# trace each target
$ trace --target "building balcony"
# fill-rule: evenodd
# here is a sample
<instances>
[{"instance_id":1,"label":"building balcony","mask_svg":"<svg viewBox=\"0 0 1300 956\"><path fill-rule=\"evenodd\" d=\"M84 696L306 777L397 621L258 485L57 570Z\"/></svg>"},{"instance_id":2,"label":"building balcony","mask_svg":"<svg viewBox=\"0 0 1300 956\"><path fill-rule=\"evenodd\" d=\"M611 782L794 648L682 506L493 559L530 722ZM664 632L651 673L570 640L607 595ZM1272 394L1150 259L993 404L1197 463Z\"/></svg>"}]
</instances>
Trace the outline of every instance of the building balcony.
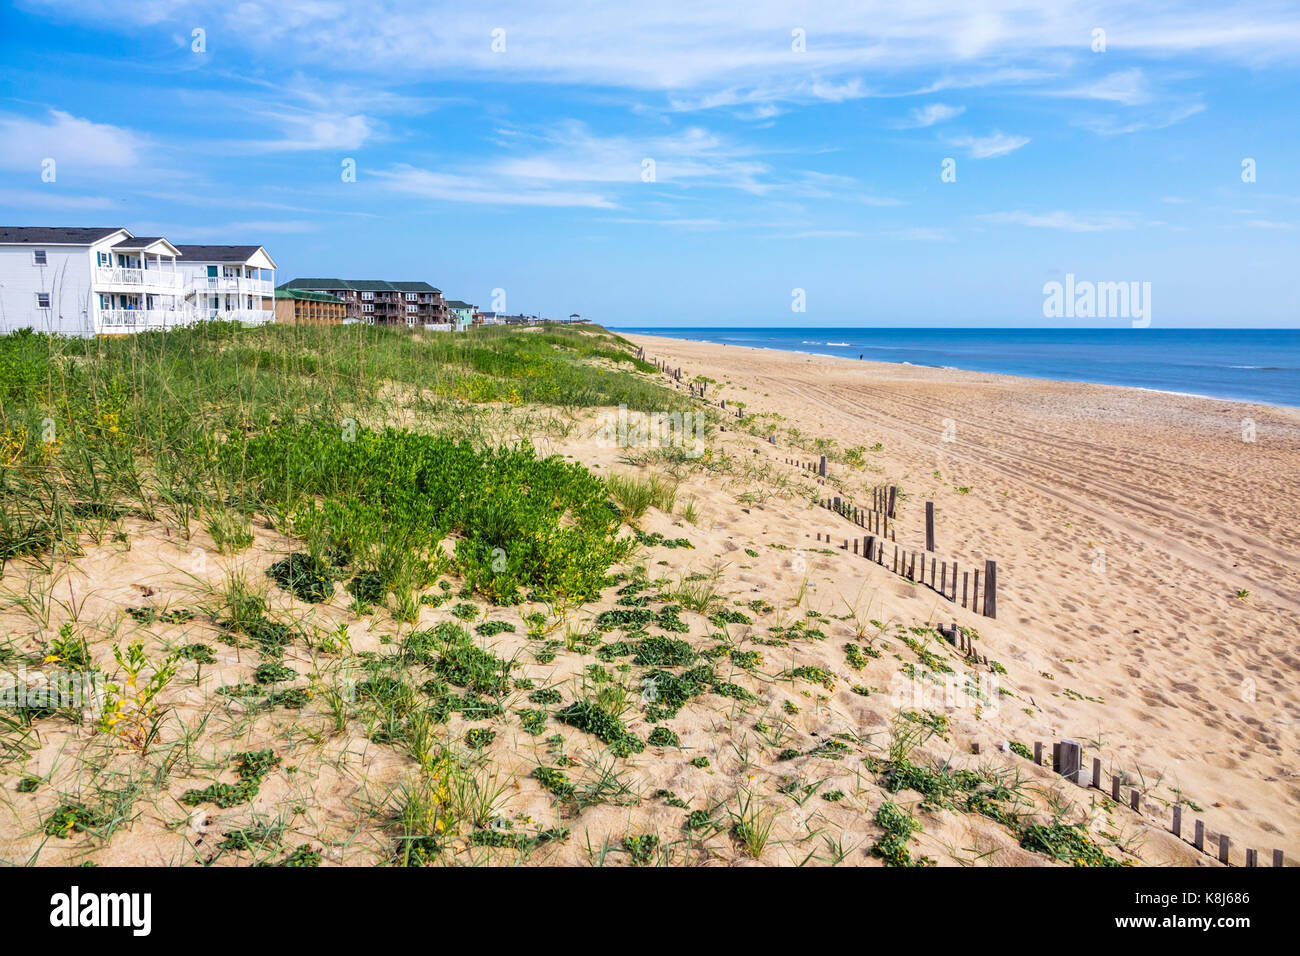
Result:
<instances>
[{"instance_id":1,"label":"building balcony","mask_svg":"<svg viewBox=\"0 0 1300 956\"><path fill-rule=\"evenodd\" d=\"M270 297L274 296L274 286L271 281L244 277L204 276L195 281L195 289L201 292L205 291L212 292L229 293Z\"/></svg>"},{"instance_id":2,"label":"building balcony","mask_svg":"<svg viewBox=\"0 0 1300 956\"><path fill-rule=\"evenodd\" d=\"M274 320L274 311L259 309L209 309L176 308L172 309L102 309L98 311L100 333L134 332L171 329L208 321L235 321L247 324L263 324Z\"/></svg>"},{"instance_id":3,"label":"building balcony","mask_svg":"<svg viewBox=\"0 0 1300 956\"><path fill-rule=\"evenodd\" d=\"M143 269L97 266L94 271L94 285L96 289L124 288L136 291L148 289L174 293L184 286L184 277L180 273L158 269Z\"/></svg>"},{"instance_id":4,"label":"building balcony","mask_svg":"<svg viewBox=\"0 0 1300 956\"><path fill-rule=\"evenodd\" d=\"M198 321L236 321L247 324L263 324L274 320L274 309L220 309L202 308L197 311Z\"/></svg>"},{"instance_id":5,"label":"building balcony","mask_svg":"<svg viewBox=\"0 0 1300 956\"><path fill-rule=\"evenodd\" d=\"M99 309L98 314L98 331L105 333L120 332L124 333L168 329L194 324L200 318L193 309Z\"/></svg>"}]
</instances>

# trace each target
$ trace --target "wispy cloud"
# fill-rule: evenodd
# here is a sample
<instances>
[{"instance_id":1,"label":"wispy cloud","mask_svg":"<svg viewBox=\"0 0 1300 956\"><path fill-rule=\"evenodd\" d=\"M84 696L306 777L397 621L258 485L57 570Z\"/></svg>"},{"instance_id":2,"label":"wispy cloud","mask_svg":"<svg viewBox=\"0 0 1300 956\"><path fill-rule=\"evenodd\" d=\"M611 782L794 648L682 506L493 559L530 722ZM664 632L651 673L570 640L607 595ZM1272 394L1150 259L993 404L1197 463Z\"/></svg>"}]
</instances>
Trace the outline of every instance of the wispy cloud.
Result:
<instances>
[{"instance_id":1,"label":"wispy cloud","mask_svg":"<svg viewBox=\"0 0 1300 956\"><path fill-rule=\"evenodd\" d=\"M936 103L911 110L908 118L900 121L896 125L900 128L926 128L944 122L962 114L965 110L965 106L952 106L940 103Z\"/></svg>"},{"instance_id":2,"label":"wispy cloud","mask_svg":"<svg viewBox=\"0 0 1300 956\"><path fill-rule=\"evenodd\" d=\"M418 0L382 0L362 6L312 0L230 6L217 0L175 0L166 4L88 4L74 0L48 0L43 7L56 16L111 25L125 33L159 21L188 30L191 23L220 23L223 40L297 64L348 63L352 69L381 76L397 68L410 77L531 77L547 81L670 90L766 83L774 87L815 74L827 91L858 95L852 79L871 71L886 75L905 68L944 68L963 63L1016 61L1060 65L1062 50L1086 51L1092 28L1105 24L1113 44L1132 56L1193 54L1252 64L1300 55L1300 11L1287 4L1158 5L1135 6L1122 0L1066 0L1046 6L1018 0L988 0L975 6L964 0L936 0L921 6L859 0L826 0L793 12L787 1L753 0L739 21L726 0L679 0L597 7L554 0L460 11ZM493 52L490 30L498 25L506 30L504 51ZM798 51L790 39L793 26L804 31L806 42Z\"/></svg>"},{"instance_id":3,"label":"wispy cloud","mask_svg":"<svg viewBox=\"0 0 1300 956\"><path fill-rule=\"evenodd\" d=\"M1045 229L1061 230L1071 232L1096 232L1120 229L1133 229L1136 223L1132 217L1115 215L1082 217L1070 212L1060 210L1043 213L1034 213L1018 210L985 214L980 217L984 221L995 224L1008 224Z\"/></svg>"},{"instance_id":4,"label":"wispy cloud","mask_svg":"<svg viewBox=\"0 0 1300 956\"><path fill-rule=\"evenodd\" d=\"M946 242L953 241L953 237L948 229L928 227L906 227L893 230L887 230L878 234L880 238L896 241L919 242Z\"/></svg>"},{"instance_id":5,"label":"wispy cloud","mask_svg":"<svg viewBox=\"0 0 1300 956\"><path fill-rule=\"evenodd\" d=\"M1092 81L1079 86L1057 91L1051 91L1051 95L1109 101L1130 106L1148 102L1152 97L1144 72L1139 68L1133 68L1128 70L1112 73L1099 80Z\"/></svg>"},{"instance_id":6,"label":"wispy cloud","mask_svg":"<svg viewBox=\"0 0 1300 956\"><path fill-rule=\"evenodd\" d=\"M999 131L995 131L984 137L961 136L948 139L949 144L956 147L967 149L971 158L978 159L992 158L1006 155L1021 148L1030 142L1030 137L1005 134Z\"/></svg>"},{"instance_id":7,"label":"wispy cloud","mask_svg":"<svg viewBox=\"0 0 1300 956\"><path fill-rule=\"evenodd\" d=\"M1204 111L1205 105L1198 102L1185 104L1164 112L1154 113L1138 119L1123 120L1112 117L1089 118L1079 121L1078 125L1098 134L1106 136L1123 135L1166 128Z\"/></svg>"},{"instance_id":8,"label":"wispy cloud","mask_svg":"<svg viewBox=\"0 0 1300 956\"><path fill-rule=\"evenodd\" d=\"M41 189L24 190L12 189L0 189L0 205L14 208L44 210L115 210L120 208L120 203L116 200L101 196L72 193L54 184L50 184Z\"/></svg>"},{"instance_id":9,"label":"wispy cloud","mask_svg":"<svg viewBox=\"0 0 1300 956\"><path fill-rule=\"evenodd\" d=\"M373 174L384 188L401 194L439 201L509 206L614 208L616 203L600 193L548 189L544 187L521 189L502 182L476 176L453 174L418 168L407 164L398 164L390 168L377 171Z\"/></svg>"},{"instance_id":10,"label":"wispy cloud","mask_svg":"<svg viewBox=\"0 0 1300 956\"><path fill-rule=\"evenodd\" d=\"M244 144L247 149L256 152L330 150L357 150L374 134L374 124L368 117L358 114L350 115L319 113L282 113L264 113L264 119L283 132L277 137L248 139Z\"/></svg>"}]
</instances>

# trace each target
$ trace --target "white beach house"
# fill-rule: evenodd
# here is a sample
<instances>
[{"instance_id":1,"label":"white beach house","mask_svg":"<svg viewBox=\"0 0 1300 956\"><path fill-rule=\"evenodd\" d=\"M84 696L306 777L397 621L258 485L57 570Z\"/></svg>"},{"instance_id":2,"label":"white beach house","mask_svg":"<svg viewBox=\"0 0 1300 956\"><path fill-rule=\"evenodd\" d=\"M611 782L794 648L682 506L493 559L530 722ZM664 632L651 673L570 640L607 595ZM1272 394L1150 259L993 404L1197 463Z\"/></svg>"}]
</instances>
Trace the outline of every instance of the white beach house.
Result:
<instances>
[{"instance_id":1,"label":"white beach house","mask_svg":"<svg viewBox=\"0 0 1300 956\"><path fill-rule=\"evenodd\" d=\"M0 227L0 333L22 328L71 335L118 334L180 326L216 318L249 322L273 321L274 262L261 246L175 246L163 237L137 237L122 227Z\"/></svg>"}]
</instances>

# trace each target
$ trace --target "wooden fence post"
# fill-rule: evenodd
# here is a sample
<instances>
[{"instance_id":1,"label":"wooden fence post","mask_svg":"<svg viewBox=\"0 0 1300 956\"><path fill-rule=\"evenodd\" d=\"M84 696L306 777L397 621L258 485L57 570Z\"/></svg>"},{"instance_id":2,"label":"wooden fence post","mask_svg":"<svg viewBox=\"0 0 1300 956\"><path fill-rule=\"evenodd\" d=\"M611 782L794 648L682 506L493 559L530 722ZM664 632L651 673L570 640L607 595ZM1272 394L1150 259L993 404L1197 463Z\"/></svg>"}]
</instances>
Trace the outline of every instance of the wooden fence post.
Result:
<instances>
[{"instance_id":1,"label":"wooden fence post","mask_svg":"<svg viewBox=\"0 0 1300 956\"><path fill-rule=\"evenodd\" d=\"M896 484L889 487L886 516L891 519L895 517L895 511L897 488Z\"/></svg>"},{"instance_id":2,"label":"wooden fence post","mask_svg":"<svg viewBox=\"0 0 1300 956\"><path fill-rule=\"evenodd\" d=\"M985 589L983 609L983 615L990 618L996 618L996 562L992 560L985 560Z\"/></svg>"},{"instance_id":3,"label":"wooden fence post","mask_svg":"<svg viewBox=\"0 0 1300 956\"><path fill-rule=\"evenodd\" d=\"M932 553L935 549L934 522L934 504L931 500L926 502L925 518L926 550Z\"/></svg>"},{"instance_id":4,"label":"wooden fence post","mask_svg":"<svg viewBox=\"0 0 1300 956\"><path fill-rule=\"evenodd\" d=\"M1193 844L1197 850L1203 852L1204 848L1205 827L1202 819L1197 819L1194 830L1194 839Z\"/></svg>"},{"instance_id":5,"label":"wooden fence post","mask_svg":"<svg viewBox=\"0 0 1300 956\"><path fill-rule=\"evenodd\" d=\"M826 456L820 456L818 472L820 476L825 477L827 474L827 461Z\"/></svg>"},{"instance_id":6,"label":"wooden fence post","mask_svg":"<svg viewBox=\"0 0 1300 956\"><path fill-rule=\"evenodd\" d=\"M1182 823L1182 803L1176 803L1173 808L1173 814L1172 833L1176 836L1181 837Z\"/></svg>"},{"instance_id":7,"label":"wooden fence post","mask_svg":"<svg viewBox=\"0 0 1300 956\"><path fill-rule=\"evenodd\" d=\"M1220 833L1218 844L1218 855L1219 861L1225 864L1229 863L1230 843L1229 837L1225 833Z\"/></svg>"}]
</instances>

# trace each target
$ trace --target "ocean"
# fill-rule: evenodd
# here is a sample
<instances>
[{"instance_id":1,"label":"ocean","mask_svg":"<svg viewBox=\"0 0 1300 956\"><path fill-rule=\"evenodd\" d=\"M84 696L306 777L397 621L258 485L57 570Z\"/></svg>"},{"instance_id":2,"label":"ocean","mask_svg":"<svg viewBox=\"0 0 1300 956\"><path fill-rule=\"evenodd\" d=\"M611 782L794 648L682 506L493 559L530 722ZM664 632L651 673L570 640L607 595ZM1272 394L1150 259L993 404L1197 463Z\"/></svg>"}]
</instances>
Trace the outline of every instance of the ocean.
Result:
<instances>
[{"instance_id":1,"label":"ocean","mask_svg":"<svg viewBox=\"0 0 1300 956\"><path fill-rule=\"evenodd\" d=\"M618 327L616 331L833 356L1048 379L1118 385L1300 408L1300 330L1148 329L938 329L836 328Z\"/></svg>"}]
</instances>

